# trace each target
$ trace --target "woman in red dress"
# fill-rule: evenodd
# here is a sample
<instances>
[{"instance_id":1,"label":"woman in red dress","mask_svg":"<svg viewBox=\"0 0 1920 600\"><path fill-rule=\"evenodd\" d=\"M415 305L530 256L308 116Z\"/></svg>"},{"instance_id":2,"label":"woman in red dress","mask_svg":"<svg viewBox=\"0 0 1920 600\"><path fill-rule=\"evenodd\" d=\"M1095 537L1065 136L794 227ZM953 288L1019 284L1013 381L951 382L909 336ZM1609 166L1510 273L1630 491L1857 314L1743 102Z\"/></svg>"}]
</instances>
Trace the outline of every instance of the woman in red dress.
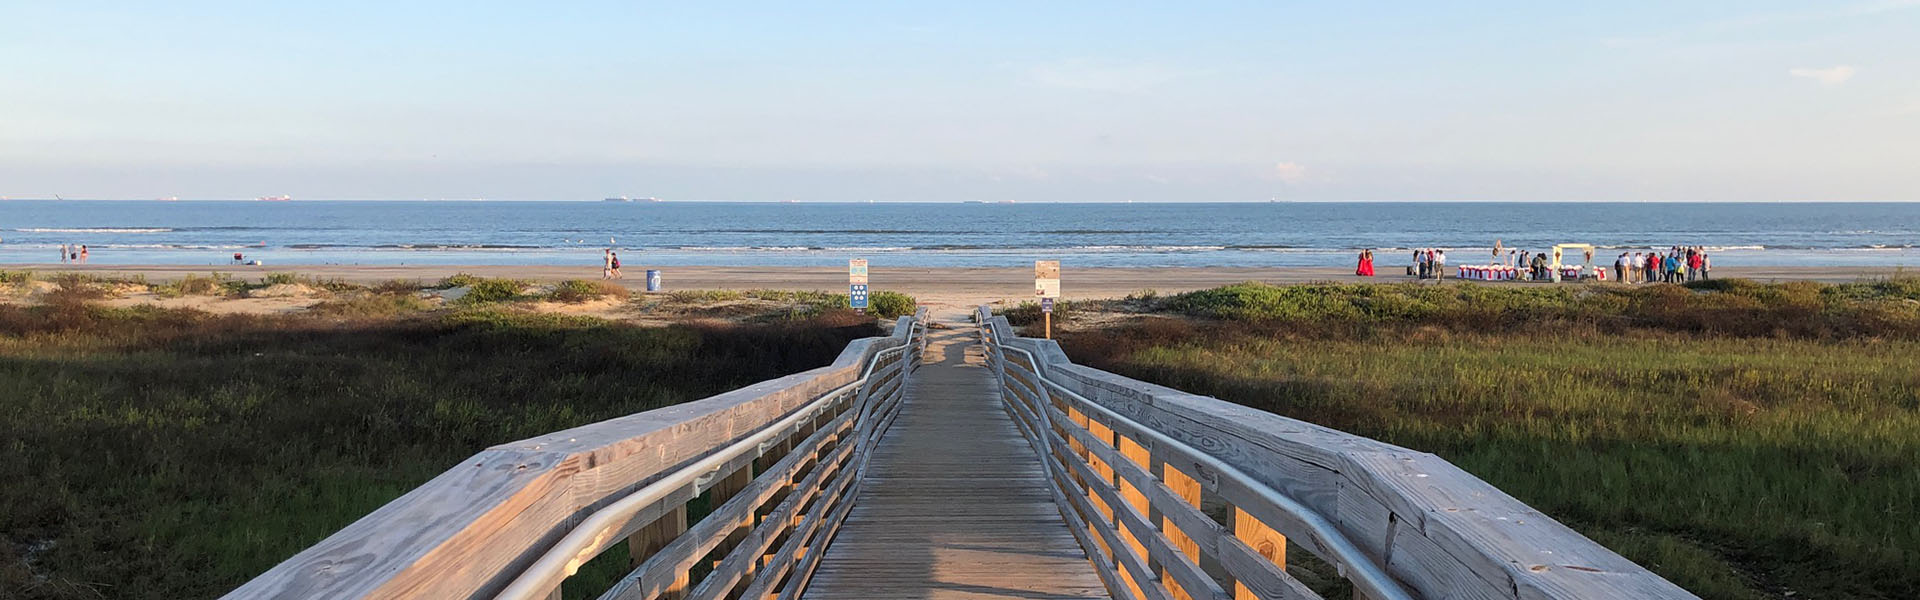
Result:
<instances>
[{"instance_id":1,"label":"woman in red dress","mask_svg":"<svg viewBox=\"0 0 1920 600\"><path fill-rule=\"evenodd\" d=\"M1361 252L1355 275L1366 277L1374 276L1373 256L1370 249L1366 249Z\"/></svg>"}]
</instances>

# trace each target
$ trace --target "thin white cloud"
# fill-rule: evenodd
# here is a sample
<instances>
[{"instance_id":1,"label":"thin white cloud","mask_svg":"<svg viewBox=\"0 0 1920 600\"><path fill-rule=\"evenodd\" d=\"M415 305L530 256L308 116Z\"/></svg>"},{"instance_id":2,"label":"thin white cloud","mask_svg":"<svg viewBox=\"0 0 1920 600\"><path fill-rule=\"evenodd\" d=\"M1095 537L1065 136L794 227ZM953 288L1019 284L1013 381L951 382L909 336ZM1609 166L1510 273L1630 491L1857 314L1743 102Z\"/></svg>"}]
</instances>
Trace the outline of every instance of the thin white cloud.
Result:
<instances>
[{"instance_id":1,"label":"thin white cloud","mask_svg":"<svg viewBox=\"0 0 1920 600\"><path fill-rule=\"evenodd\" d=\"M1852 78L1857 71L1854 67L1847 65L1837 65L1832 67L1822 68L1809 68L1805 67L1789 69L1788 74L1792 76L1813 79L1826 86L1832 86L1844 83Z\"/></svg>"},{"instance_id":2,"label":"thin white cloud","mask_svg":"<svg viewBox=\"0 0 1920 600\"><path fill-rule=\"evenodd\" d=\"M1278 162L1267 172L1267 177L1291 185L1302 183L1307 181L1311 178L1312 174L1306 166L1292 162Z\"/></svg>"}]
</instances>

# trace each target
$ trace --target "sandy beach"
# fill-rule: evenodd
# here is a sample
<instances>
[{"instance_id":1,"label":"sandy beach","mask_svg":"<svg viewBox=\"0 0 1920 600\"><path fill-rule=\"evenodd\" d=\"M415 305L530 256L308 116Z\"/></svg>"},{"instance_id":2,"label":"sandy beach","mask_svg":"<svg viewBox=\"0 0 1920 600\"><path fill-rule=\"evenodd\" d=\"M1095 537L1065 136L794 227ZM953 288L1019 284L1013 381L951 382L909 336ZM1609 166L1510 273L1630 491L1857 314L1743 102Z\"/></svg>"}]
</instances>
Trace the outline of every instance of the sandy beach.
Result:
<instances>
[{"instance_id":1,"label":"sandy beach","mask_svg":"<svg viewBox=\"0 0 1920 600\"><path fill-rule=\"evenodd\" d=\"M1069 299L1113 299L1149 288L1163 294L1209 288L1248 280L1275 283L1336 282L1402 282L1415 280L1401 274L1405 267L1383 264L1377 277L1358 277L1348 268L1281 267L1271 268L1072 268L1069 264L1063 271L1062 297ZM175 265L76 265L42 264L9 267L46 273L77 272L116 277L140 276L153 281L166 281L186 275L218 272L237 277L258 278L270 273L290 272L312 277L368 283L397 279L416 279L428 283L458 273L542 281L600 277L596 267L529 266L329 265L293 265L216 267ZM961 307L1029 298L1033 294L1031 267L972 268L892 268L875 266L871 270L872 289L908 292L929 307ZM778 289L843 291L847 285L844 268L818 267L749 267L693 266L662 269L664 290L725 289ZM1721 267L1714 270L1715 277L1773 281L1808 280L1832 283L1892 276L1901 273L1900 269L1879 267ZM621 283L636 290L645 288L645 269L628 268ZM1492 285L1545 285L1534 283L1474 283Z\"/></svg>"}]
</instances>

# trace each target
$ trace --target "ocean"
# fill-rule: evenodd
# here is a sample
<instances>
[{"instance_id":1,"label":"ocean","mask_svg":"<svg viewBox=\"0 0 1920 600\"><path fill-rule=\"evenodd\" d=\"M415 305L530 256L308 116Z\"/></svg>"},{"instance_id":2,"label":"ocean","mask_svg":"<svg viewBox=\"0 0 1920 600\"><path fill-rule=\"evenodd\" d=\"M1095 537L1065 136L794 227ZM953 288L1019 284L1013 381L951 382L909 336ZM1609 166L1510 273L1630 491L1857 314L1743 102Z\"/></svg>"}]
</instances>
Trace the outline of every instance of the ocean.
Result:
<instances>
[{"instance_id":1,"label":"ocean","mask_svg":"<svg viewBox=\"0 0 1920 600\"><path fill-rule=\"evenodd\" d=\"M1267 203L1047 204L591 202L415 201L36 201L0 200L0 263L55 263L58 244L86 244L94 264L228 264L235 251L269 265L344 264L595 265L610 241L628 265L831 266L861 256L880 266L1018 266L1040 257L1085 267L1346 266L1359 248L1376 248L1385 261L1413 247L1447 247L1457 265L1486 254L1497 238L1508 248L1539 250L1555 243L1588 243L1620 251L1677 245L1707 246L1720 266L1920 266L1920 203Z\"/></svg>"}]
</instances>

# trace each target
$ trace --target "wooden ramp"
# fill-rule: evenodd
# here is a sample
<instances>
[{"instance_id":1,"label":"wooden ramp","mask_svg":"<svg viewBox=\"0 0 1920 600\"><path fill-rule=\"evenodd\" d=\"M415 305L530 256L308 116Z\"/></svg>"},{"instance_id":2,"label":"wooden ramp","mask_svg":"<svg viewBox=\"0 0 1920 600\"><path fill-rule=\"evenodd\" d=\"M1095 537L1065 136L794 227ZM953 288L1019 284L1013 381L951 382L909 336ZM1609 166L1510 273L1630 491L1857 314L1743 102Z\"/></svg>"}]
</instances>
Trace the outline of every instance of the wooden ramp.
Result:
<instances>
[{"instance_id":1,"label":"wooden ramp","mask_svg":"<svg viewBox=\"0 0 1920 600\"><path fill-rule=\"evenodd\" d=\"M993 377L985 367L974 329L931 331L924 364L913 377L897 420L879 441L857 500L845 524L831 542L804 598L861 600L1006 598L1023 600L1108 598L1105 590L1049 494L1039 460L1000 405Z\"/></svg>"}]
</instances>

